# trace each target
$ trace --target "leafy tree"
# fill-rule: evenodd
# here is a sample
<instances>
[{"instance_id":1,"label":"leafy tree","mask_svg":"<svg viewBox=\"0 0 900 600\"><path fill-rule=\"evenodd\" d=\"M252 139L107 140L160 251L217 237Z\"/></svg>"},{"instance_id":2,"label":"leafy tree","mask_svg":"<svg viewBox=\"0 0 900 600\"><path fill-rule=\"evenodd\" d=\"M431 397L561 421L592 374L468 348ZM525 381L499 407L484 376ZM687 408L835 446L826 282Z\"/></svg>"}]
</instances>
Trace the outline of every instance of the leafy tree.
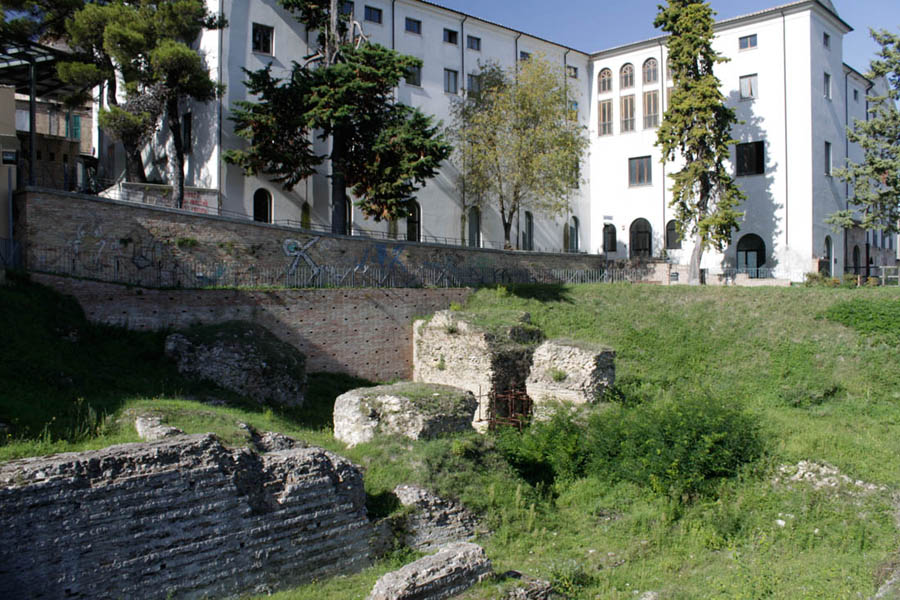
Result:
<instances>
[{"instance_id":1,"label":"leafy tree","mask_svg":"<svg viewBox=\"0 0 900 600\"><path fill-rule=\"evenodd\" d=\"M66 19L71 18L75 11L85 6L84 0L0 0L0 39L16 42L29 41L41 41L45 36L58 37L64 33Z\"/></svg>"},{"instance_id":2,"label":"leafy tree","mask_svg":"<svg viewBox=\"0 0 900 600\"><path fill-rule=\"evenodd\" d=\"M658 131L657 144L662 150L662 162L683 159L683 168L669 175L673 179L671 207L675 209L676 223L680 237L692 236L694 244L690 262L689 283L699 284L702 254L711 246L722 252L730 242L742 214L735 209L744 197L725 166L730 157L729 146L734 143L730 131L736 120L735 112L726 106L718 78L713 73L714 65L727 61L713 49L713 11L704 0L669 0L666 6L660 6L654 25L670 34L668 42L669 57L674 86L670 102Z\"/></svg>"},{"instance_id":3,"label":"leafy tree","mask_svg":"<svg viewBox=\"0 0 900 600\"><path fill-rule=\"evenodd\" d=\"M332 164L332 231L345 234L344 209L348 186L358 199L356 203L366 216L379 220L406 217L414 193L434 174L451 149L430 117L413 108L394 102L393 90L410 68L422 66L419 60L366 41L357 23L351 22L336 9L337 0L279 0L304 26L319 31L319 51L305 64L294 63L290 76L283 80L272 76L269 68L247 73L247 89L259 102L237 102L232 113L237 133L249 141L248 148L226 152L224 160L240 166L248 174L266 173L288 190L313 172L327 158ZM316 130L322 139L332 139L330 154L317 156L312 147L312 133Z\"/></svg>"},{"instance_id":4,"label":"leafy tree","mask_svg":"<svg viewBox=\"0 0 900 600\"><path fill-rule=\"evenodd\" d=\"M580 163L588 143L585 129L574 119L570 109L573 98L561 70L553 66L542 57L536 56L519 64L518 69L504 72L499 80L493 79L478 99L457 123L460 138L465 140L458 153L467 193L494 202L501 216L506 247L511 247L510 240L512 224L518 212L527 208L549 216L563 214L569 210L569 198L580 182ZM496 72L487 67L482 69L483 76L496 77Z\"/></svg>"},{"instance_id":5,"label":"leafy tree","mask_svg":"<svg viewBox=\"0 0 900 600\"><path fill-rule=\"evenodd\" d=\"M897 108L897 103L900 99L900 36L883 30L879 31L871 30L871 35L881 46L876 58L870 62L870 72L866 75L871 79L883 78L887 88L883 94L868 97L870 118L865 121L855 120L847 132L850 141L859 145L864 153L864 160L860 163L850 162L846 168L836 170L835 174L853 185L852 209L835 212L825 220L836 227L850 228L857 224L854 219L857 213L861 213L859 225L868 230L874 229L892 233L897 232L900 219L900 112Z\"/></svg>"},{"instance_id":6,"label":"leafy tree","mask_svg":"<svg viewBox=\"0 0 900 600\"><path fill-rule=\"evenodd\" d=\"M212 100L217 90L197 53L188 46L204 29L221 27L226 24L207 11L204 0L164 0L152 1L131 0L117 3L87 3L65 22L65 38L75 53L74 60L58 64L60 78L79 87L85 95L96 86L103 85L106 89L107 108L100 111L99 124L124 145L126 157L126 176L129 181L146 181L141 151L156 129L161 116L165 112L175 149L171 162L175 174L174 189L178 205L183 201L184 159L179 102L187 98L203 101ZM125 83L125 103L119 103L119 82Z\"/></svg>"}]
</instances>

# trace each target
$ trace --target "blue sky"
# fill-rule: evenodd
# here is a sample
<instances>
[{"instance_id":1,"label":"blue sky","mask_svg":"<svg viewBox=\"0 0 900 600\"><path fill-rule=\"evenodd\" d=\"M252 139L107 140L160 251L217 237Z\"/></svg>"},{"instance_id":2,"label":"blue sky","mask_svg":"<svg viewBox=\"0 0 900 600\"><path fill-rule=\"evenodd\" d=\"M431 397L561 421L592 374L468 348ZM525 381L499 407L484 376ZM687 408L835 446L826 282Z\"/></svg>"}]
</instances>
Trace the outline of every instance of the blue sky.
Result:
<instances>
[{"instance_id":1,"label":"blue sky","mask_svg":"<svg viewBox=\"0 0 900 600\"><path fill-rule=\"evenodd\" d=\"M659 0L431 0L438 4L588 52L600 50L660 35L652 26ZM869 27L888 29L895 33L900 33L900 0L832 0L840 16L855 29L844 38L844 62L864 72L877 47L868 35ZM788 3L789 0L710 0L718 19L729 18Z\"/></svg>"}]
</instances>

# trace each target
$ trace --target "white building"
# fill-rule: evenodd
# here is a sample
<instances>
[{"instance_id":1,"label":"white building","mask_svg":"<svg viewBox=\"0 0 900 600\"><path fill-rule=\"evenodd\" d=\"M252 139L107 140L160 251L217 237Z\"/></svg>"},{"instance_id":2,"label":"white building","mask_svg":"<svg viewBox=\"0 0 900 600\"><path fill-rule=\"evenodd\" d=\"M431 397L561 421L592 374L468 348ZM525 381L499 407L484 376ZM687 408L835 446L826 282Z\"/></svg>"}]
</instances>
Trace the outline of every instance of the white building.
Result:
<instances>
[{"instance_id":1,"label":"white building","mask_svg":"<svg viewBox=\"0 0 900 600\"><path fill-rule=\"evenodd\" d=\"M829 173L850 157L860 160L861 152L847 143L845 127L854 118L865 119L866 95L872 83L842 61L842 37L852 29L838 16L829 0L799 0L794 3L717 23L715 48L731 61L716 67L724 94L743 122L735 127L735 176L747 196L741 228L724 254L706 253L703 264L712 274L738 266L796 279L827 264L835 274L872 261L875 265L893 261L894 238L855 232L834 232L823 221L828 214L847 206L848 187ZM654 142L668 97L665 36L589 54L421 0L357 0L348 3L370 40L423 60L420 81L403 81L397 89L398 101L416 106L449 124L451 103L483 61L492 60L507 68L530 54L541 53L567 70L567 81L578 94L578 118L589 130L591 145L583 172L587 179L573 199L571 215L554 220L522 213L514 227L517 248L560 251L569 237L580 251L606 254L611 260L648 255L686 264L691 248L666 233L672 219L666 171ZM204 33L198 45L214 78L227 87L220 102L190 107L192 139L186 167L186 185L219 190L219 208L268 221L291 221L306 227L328 228L332 214L328 164L289 193L264 177L248 177L221 159L222 151L245 143L233 133L229 106L247 99L242 68L257 70L271 63L274 75L287 75L293 61L304 61L314 37L274 0L209 0L210 11L225 13L229 27ZM354 207L351 219L355 233L375 232L425 240L461 243L464 237L486 246L501 247L503 236L499 213L489 205L464 228L454 166L448 162L418 194L419 215L395 226L366 220ZM160 143L146 162L165 168ZM112 147L100 157L113 161Z\"/></svg>"}]
</instances>

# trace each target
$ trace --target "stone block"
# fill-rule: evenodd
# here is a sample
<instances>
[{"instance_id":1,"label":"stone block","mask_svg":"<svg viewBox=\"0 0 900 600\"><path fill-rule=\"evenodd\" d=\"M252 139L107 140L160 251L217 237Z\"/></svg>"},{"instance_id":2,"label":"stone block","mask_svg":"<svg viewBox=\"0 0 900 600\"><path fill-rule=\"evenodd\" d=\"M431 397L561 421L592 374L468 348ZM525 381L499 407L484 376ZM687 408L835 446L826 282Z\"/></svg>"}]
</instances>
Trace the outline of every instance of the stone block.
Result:
<instances>
[{"instance_id":1,"label":"stone block","mask_svg":"<svg viewBox=\"0 0 900 600\"><path fill-rule=\"evenodd\" d=\"M435 554L418 560L406 565L400 569L386 574L377 581L366 600L441 600L461 593L473 585L492 575L491 563L480 546L470 543L449 544Z\"/></svg>"},{"instance_id":2,"label":"stone block","mask_svg":"<svg viewBox=\"0 0 900 600\"><path fill-rule=\"evenodd\" d=\"M161 418L157 416L142 415L136 417L134 424L139 437L145 441L156 441L184 433L183 430L163 424Z\"/></svg>"},{"instance_id":3,"label":"stone block","mask_svg":"<svg viewBox=\"0 0 900 600\"><path fill-rule=\"evenodd\" d=\"M377 435L399 434L414 440L432 438L443 434L470 430L477 403L474 396L466 390L446 385L405 382L397 384L355 389L340 395L335 402L333 416L335 437L351 447L372 440Z\"/></svg>"},{"instance_id":4,"label":"stone block","mask_svg":"<svg viewBox=\"0 0 900 600\"><path fill-rule=\"evenodd\" d=\"M560 401L581 404L595 402L605 389L614 384L615 370L615 350L595 345L558 340L551 340L543 343L535 349L530 373L526 382L526 391L536 406L554 401Z\"/></svg>"},{"instance_id":5,"label":"stone block","mask_svg":"<svg viewBox=\"0 0 900 600\"><path fill-rule=\"evenodd\" d=\"M403 484L394 488L394 493L405 507L414 507L416 511L406 517L403 542L411 548L425 552L433 551L446 544L471 540L475 534L477 523L475 516L461 505L453 501L444 499L418 486Z\"/></svg>"}]
</instances>

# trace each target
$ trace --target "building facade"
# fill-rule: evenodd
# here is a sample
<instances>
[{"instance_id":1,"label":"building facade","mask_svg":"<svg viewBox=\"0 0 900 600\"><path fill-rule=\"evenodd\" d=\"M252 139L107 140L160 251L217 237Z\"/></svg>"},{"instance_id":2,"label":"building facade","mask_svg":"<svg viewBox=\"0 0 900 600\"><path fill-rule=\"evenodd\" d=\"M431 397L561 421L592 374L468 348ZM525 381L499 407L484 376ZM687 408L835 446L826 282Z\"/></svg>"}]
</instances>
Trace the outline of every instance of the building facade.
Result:
<instances>
[{"instance_id":1,"label":"building facade","mask_svg":"<svg viewBox=\"0 0 900 600\"><path fill-rule=\"evenodd\" d=\"M712 274L735 269L758 275L801 279L806 271L823 270L836 274L895 262L895 238L855 230L835 232L824 222L828 214L846 207L852 191L831 172L848 159L861 160L861 151L847 142L846 124L866 117L866 97L875 85L842 61L842 38L851 30L828 0L799 0L790 4L717 23L715 48L730 61L716 66L723 93L741 121L734 129L732 169L747 198L740 230L725 253L706 252L702 266ZM421 0L358 0L343 3L371 41L423 59L421 74L402 81L395 92L398 101L417 107L449 125L452 106L482 62L491 61L507 68L537 52L560 65L576 95L578 120L588 129L591 142L582 171L585 181L572 198L570 214L556 218L522 212L513 227L514 247L527 250L575 250L603 254L610 259L659 258L686 264L691 252L690 242L674 235L667 176L678 164L662 164L655 139L672 84L666 68L666 37L662 37L589 54ZM328 163L289 192L264 177L247 176L222 160L222 151L243 146L230 121L230 106L247 99L243 69L256 70L271 64L274 75L287 75L294 61L302 62L315 42L315 32L309 32L274 0L209 0L210 11L223 13L230 25L223 30L205 32L197 44L213 76L227 90L220 100L204 105L185 105L191 132L186 164L186 185L219 190L219 209L273 222L292 222L308 228L328 228L332 213ZM355 234L500 247L504 236L499 214L489 201L479 212L465 210L457 186L457 171L449 160L418 194L413 217L392 225L366 220L355 207L347 214ZM145 157L149 175L165 180L167 143L164 127ZM121 170L122 162L113 145L94 140L108 174ZM317 139L318 150L325 154L327 143Z\"/></svg>"}]
</instances>

